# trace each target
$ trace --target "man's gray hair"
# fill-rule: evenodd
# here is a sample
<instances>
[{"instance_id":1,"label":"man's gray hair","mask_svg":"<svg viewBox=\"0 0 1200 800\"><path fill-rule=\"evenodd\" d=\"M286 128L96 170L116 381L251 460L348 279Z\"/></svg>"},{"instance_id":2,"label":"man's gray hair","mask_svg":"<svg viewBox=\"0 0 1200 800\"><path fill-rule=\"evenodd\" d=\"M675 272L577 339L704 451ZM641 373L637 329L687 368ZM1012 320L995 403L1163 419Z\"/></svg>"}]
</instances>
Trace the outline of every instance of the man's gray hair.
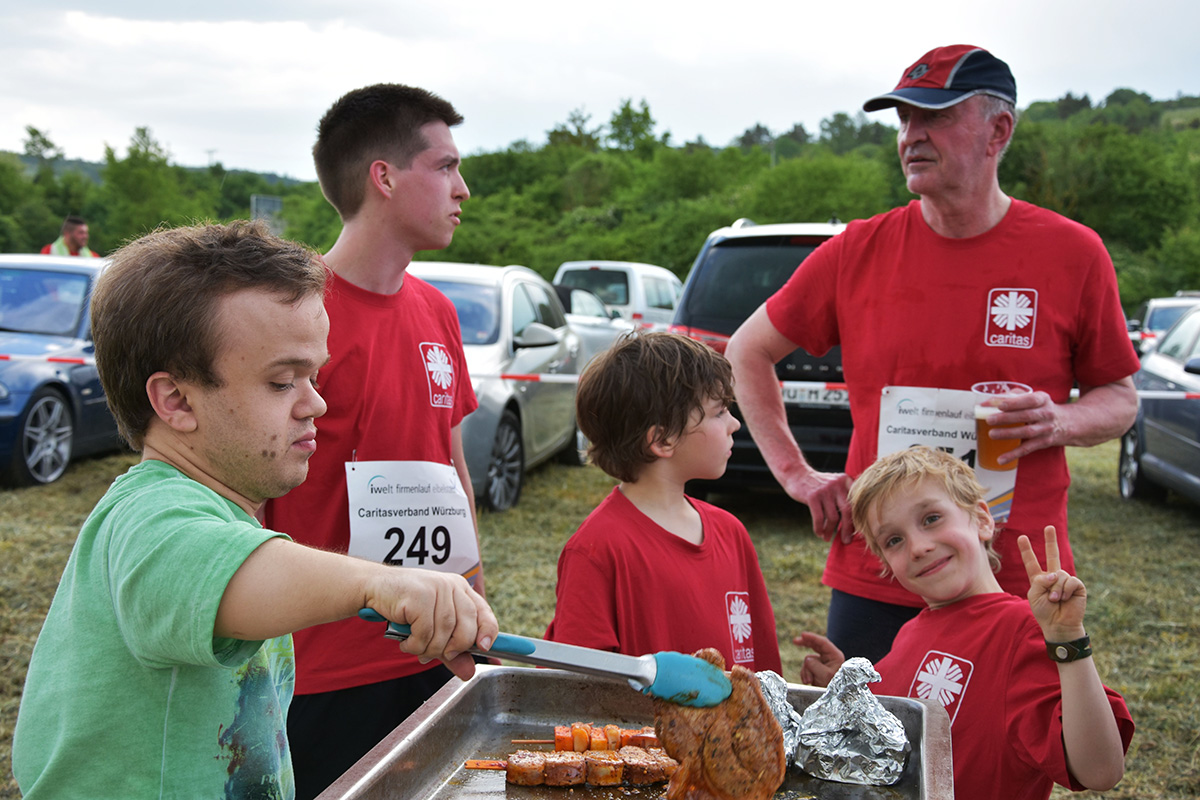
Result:
<instances>
[{"instance_id":1,"label":"man's gray hair","mask_svg":"<svg viewBox=\"0 0 1200 800\"><path fill-rule=\"evenodd\" d=\"M979 102L980 111L986 119L990 120L1002 113L1008 112L1013 120L1013 131L997 159L997 163L1002 160L1012 142L1018 118L1018 114L1015 106L1012 102L994 95L981 92L978 97L982 98Z\"/></svg>"}]
</instances>

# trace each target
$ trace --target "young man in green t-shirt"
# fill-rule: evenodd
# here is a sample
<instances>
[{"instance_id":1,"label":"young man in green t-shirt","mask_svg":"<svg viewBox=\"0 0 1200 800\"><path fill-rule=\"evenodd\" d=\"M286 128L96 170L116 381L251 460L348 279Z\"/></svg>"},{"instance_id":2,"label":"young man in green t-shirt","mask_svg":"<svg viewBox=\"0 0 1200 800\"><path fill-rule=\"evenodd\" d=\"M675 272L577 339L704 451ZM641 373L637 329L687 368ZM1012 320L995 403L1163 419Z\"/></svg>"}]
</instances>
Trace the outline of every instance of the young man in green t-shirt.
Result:
<instances>
[{"instance_id":1,"label":"young man in green t-shirt","mask_svg":"<svg viewBox=\"0 0 1200 800\"><path fill-rule=\"evenodd\" d=\"M474 673L469 646L490 647L498 623L484 600L460 576L391 567L308 548L261 526L254 517L265 500L283 494L303 481L317 441L315 421L327 409L317 390L317 373L326 362L325 269L311 251L273 237L258 223L237 223L158 231L119 250L98 283L92 302L97 367L122 434L143 460L115 481L84 524L33 652L14 737L13 769L24 797L293 797L294 787L285 726L295 672L290 633L296 629L353 616L364 605L413 628L401 649L425 659L440 658L461 678Z\"/></svg>"}]
</instances>

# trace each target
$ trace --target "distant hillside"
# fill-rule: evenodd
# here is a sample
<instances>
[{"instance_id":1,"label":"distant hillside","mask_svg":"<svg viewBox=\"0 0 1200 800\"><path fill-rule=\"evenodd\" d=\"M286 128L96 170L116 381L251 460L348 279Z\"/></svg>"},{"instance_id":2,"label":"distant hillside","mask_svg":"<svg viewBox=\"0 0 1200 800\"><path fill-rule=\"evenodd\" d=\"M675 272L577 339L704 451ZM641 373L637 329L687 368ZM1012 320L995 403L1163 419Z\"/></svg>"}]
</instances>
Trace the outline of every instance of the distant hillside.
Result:
<instances>
[{"instance_id":1,"label":"distant hillside","mask_svg":"<svg viewBox=\"0 0 1200 800\"><path fill-rule=\"evenodd\" d=\"M97 185L102 182L101 173L106 164L99 162L91 162L75 159L59 159L53 163L55 175L59 176L66 172L81 172ZM256 174L272 186L290 187L304 182L297 179L279 175L275 173L256 173L245 170L228 170L228 174ZM37 158L1 150L0 154L10 155L16 158L24 165L26 173L31 176L36 173L38 162ZM208 167L187 167L175 165L190 171L206 171Z\"/></svg>"}]
</instances>

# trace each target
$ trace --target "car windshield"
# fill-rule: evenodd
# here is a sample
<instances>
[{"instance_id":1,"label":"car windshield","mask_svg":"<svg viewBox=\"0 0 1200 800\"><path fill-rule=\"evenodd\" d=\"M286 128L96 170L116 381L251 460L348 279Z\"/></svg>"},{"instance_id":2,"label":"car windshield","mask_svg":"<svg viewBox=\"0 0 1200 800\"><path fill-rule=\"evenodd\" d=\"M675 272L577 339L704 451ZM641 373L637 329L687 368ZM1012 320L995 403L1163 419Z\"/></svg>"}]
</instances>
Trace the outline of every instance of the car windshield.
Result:
<instances>
[{"instance_id":1,"label":"car windshield","mask_svg":"<svg viewBox=\"0 0 1200 800\"><path fill-rule=\"evenodd\" d=\"M1185 305L1176 305L1174 306L1164 306L1153 309L1150 315L1150 319L1146 321L1145 327L1151 330L1160 332L1168 329L1187 311L1193 306Z\"/></svg>"},{"instance_id":2,"label":"car windshield","mask_svg":"<svg viewBox=\"0 0 1200 800\"><path fill-rule=\"evenodd\" d=\"M17 332L56 335L73 335L78 327L87 295L88 279L85 275L33 269L0 268L0 329Z\"/></svg>"},{"instance_id":3,"label":"car windshield","mask_svg":"<svg viewBox=\"0 0 1200 800\"><path fill-rule=\"evenodd\" d=\"M438 279L427 279L427 282L434 286L449 298L455 307L459 320L463 345L493 344L499 339L499 290L495 286Z\"/></svg>"},{"instance_id":4,"label":"car windshield","mask_svg":"<svg viewBox=\"0 0 1200 800\"><path fill-rule=\"evenodd\" d=\"M705 262L696 275L696 281L689 294L688 309L699 325L721 333L730 333L786 282L798 265L819 245L810 238L779 236L728 240L710 249Z\"/></svg>"},{"instance_id":5,"label":"car windshield","mask_svg":"<svg viewBox=\"0 0 1200 800\"><path fill-rule=\"evenodd\" d=\"M564 286L586 289L598 296L606 305L629 305L628 275L623 271L598 268L590 268L585 270L573 270L563 273L559 282Z\"/></svg>"},{"instance_id":6,"label":"car windshield","mask_svg":"<svg viewBox=\"0 0 1200 800\"><path fill-rule=\"evenodd\" d=\"M570 296L571 307L570 314L607 319L609 316L604 305L594 294L581 290L573 290Z\"/></svg>"}]
</instances>

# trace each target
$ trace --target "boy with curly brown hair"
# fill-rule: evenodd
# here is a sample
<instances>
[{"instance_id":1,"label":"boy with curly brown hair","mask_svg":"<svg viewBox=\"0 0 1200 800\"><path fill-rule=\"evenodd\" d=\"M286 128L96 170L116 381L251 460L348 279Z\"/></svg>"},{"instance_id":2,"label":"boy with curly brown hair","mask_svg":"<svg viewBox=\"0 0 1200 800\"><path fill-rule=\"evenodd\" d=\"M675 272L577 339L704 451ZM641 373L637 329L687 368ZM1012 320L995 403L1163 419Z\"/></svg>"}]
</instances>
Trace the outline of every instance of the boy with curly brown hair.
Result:
<instances>
[{"instance_id":1,"label":"boy with curly brown hair","mask_svg":"<svg viewBox=\"0 0 1200 800\"><path fill-rule=\"evenodd\" d=\"M688 480L720 478L732 451L732 435L741 425L728 408L733 400L732 374L728 361L705 345L675 334L657 332L626 336L588 365L580 379L576 401L578 426L590 441L589 455L595 464L620 482L567 542L559 559L555 615L546 632L547 639L634 655L666 650L692 652L709 646L721 651L727 665L781 671L774 616L752 541L741 523L731 513L685 495Z\"/></svg>"}]
</instances>

